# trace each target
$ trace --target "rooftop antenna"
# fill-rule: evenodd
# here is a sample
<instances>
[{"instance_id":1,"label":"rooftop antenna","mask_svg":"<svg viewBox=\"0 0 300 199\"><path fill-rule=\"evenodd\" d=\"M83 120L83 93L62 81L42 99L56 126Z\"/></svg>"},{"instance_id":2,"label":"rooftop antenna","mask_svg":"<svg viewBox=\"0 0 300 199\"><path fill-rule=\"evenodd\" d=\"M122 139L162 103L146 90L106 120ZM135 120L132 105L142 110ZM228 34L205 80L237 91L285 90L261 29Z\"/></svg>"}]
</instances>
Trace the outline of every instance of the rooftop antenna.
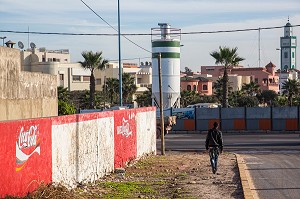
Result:
<instances>
[{"instance_id":1,"label":"rooftop antenna","mask_svg":"<svg viewBox=\"0 0 300 199\"><path fill-rule=\"evenodd\" d=\"M36 47L35 43L32 42L31 41L30 46L32 49L36 48Z\"/></svg>"},{"instance_id":2,"label":"rooftop antenna","mask_svg":"<svg viewBox=\"0 0 300 199\"><path fill-rule=\"evenodd\" d=\"M24 48L24 44L20 41L18 42L18 46L21 50L22 49Z\"/></svg>"},{"instance_id":3,"label":"rooftop antenna","mask_svg":"<svg viewBox=\"0 0 300 199\"><path fill-rule=\"evenodd\" d=\"M28 28L28 49L30 45L29 44L29 25Z\"/></svg>"}]
</instances>

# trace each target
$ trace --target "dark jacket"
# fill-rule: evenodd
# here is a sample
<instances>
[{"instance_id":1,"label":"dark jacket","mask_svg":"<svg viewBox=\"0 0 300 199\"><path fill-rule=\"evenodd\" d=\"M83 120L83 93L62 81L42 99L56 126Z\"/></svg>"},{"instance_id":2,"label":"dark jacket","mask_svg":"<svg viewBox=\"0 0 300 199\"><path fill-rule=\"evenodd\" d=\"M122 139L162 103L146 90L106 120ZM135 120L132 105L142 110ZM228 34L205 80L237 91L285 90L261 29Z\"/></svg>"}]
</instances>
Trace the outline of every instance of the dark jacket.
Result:
<instances>
[{"instance_id":1,"label":"dark jacket","mask_svg":"<svg viewBox=\"0 0 300 199\"><path fill-rule=\"evenodd\" d=\"M220 150L223 150L223 145L222 132L219 130L215 128L213 128L209 130L207 135L205 145L206 149L208 149L210 147L216 147L216 146L220 148Z\"/></svg>"}]
</instances>

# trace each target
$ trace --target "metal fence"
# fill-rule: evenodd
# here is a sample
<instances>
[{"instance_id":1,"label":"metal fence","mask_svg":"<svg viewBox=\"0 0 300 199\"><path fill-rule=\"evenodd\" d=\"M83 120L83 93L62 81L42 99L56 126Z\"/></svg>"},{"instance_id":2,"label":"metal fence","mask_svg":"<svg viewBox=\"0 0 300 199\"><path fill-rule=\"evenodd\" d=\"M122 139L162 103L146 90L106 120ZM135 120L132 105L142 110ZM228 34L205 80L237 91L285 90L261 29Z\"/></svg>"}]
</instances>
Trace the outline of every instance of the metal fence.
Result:
<instances>
[{"instance_id":1,"label":"metal fence","mask_svg":"<svg viewBox=\"0 0 300 199\"><path fill-rule=\"evenodd\" d=\"M220 108L191 108L169 109L164 111L166 115L170 115L177 116L177 124L173 128L174 131L206 131L210 128L212 128L214 122L220 122L220 129L223 131L288 131L299 131L299 126L300 118L299 107L247 107L225 108Z\"/></svg>"}]
</instances>

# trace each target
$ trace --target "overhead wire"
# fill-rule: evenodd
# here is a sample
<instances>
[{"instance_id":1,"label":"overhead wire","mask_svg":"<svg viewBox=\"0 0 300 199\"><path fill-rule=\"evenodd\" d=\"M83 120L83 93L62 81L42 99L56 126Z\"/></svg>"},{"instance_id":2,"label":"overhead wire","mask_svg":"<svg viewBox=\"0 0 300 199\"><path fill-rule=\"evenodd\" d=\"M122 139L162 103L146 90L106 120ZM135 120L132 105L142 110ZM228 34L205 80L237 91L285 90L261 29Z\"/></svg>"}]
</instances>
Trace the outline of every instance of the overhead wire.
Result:
<instances>
[{"instance_id":1,"label":"overhead wire","mask_svg":"<svg viewBox=\"0 0 300 199\"><path fill-rule=\"evenodd\" d=\"M44 32L28 31L24 31L4 30L0 30L0 32L9 33L26 34L30 33L31 34L52 35L57 35L76 36L116 36L119 34L109 33L74 33L54 32ZM286 26L279 26L275 27L256 28L244 29L225 30L209 31L195 31L189 32L173 33L169 33L170 35L174 34L178 35L179 34L184 35L203 34L212 34L223 33L242 32L251 31L266 30L267 30L283 28ZM161 34L143 33L124 33L120 35L123 36L152 36L159 35ZM300 25L293 25L290 27L300 27Z\"/></svg>"},{"instance_id":2,"label":"overhead wire","mask_svg":"<svg viewBox=\"0 0 300 199\"><path fill-rule=\"evenodd\" d=\"M117 32L119 31L116 29L105 20L98 14L88 5L82 0L79 0L89 9L97 16L109 26L114 30ZM139 45L127 37L123 34L120 35L130 42L140 48L150 53L152 53L152 52Z\"/></svg>"}]
</instances>

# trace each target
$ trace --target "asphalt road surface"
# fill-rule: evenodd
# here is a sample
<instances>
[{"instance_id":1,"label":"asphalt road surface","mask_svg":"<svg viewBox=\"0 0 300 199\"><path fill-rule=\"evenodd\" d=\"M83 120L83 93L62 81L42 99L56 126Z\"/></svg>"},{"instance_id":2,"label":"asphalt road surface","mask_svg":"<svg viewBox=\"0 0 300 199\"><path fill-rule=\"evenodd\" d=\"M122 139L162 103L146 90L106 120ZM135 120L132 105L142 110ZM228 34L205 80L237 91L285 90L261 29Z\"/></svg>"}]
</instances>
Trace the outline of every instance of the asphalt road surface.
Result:
<instances>
[{"instance_id":1,"label":"asphalt road surface","mask_svg":"<svg viewBox=\"0 0 300 199\"><path fill-rule=\"evenodd\" d=\"M252 188L260 199L286 199L300 199L300 139L299 134L289 133L282 132L284 133L269 134L265 133L237 133L223 134L224 147L224 151L232 152L240 154L244 159L252 180L254 187ZM198 151L200 152L205 150L205 142L206 134L172 134L172 133L165 136L165 147L166 151L170 150L177 151ZM157 141L158 154L161 146L160 138Z\"/></svg>"}]
</instances>

